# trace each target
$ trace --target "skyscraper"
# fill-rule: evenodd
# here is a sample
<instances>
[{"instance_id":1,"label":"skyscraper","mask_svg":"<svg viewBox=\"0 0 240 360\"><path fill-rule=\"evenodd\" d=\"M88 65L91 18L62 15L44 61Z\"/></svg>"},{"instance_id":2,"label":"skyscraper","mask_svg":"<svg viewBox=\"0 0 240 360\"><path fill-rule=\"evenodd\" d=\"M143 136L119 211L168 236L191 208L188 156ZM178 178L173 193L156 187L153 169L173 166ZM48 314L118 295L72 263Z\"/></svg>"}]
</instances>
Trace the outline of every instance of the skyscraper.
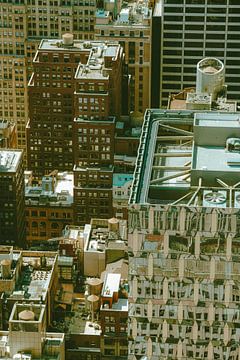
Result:
<instances>
[{"instance_id":1,"label":"skyscraper","mask_svg":"<svg viewBox=\"0 0 240 360\"><path fill-rule=\"evenodd\" d=\"M96 13L95 38L99 40L113 40L118 41L123 46L125 54L125 59L131 79L130 84L130 107L132 111L137 111L144 112L150 105L150 60L151 56L150 52L151 46L151 23L152 11L147 0L141 1L137 0L126 3L117 2L117 6L123 5L119 10L114 12L112 9L114 2L104 1L105 9L98 9Z\"/></svg>"},{"instance_id":2,"label":"skyscraper","mask_svg":"<svg viewBox=\"0 0 240 360\"><path fill-rule=\"evenodd\" d=\"M62 171L74 169L74 198L76 221L84 224L94 217L112 217L112 185L115 123L121 115L128 97L127 84L124 63L124 56L122 47L116 42L84 41L74 40L72 34L65 34L61 40L42 40L38 51L34 59L34 72L29 82L29 109L30 119L27 129L28 151L28 167L38 177L57 169Z\"/></svg>"},{"instance_id":3,"label":"skyscraper","mask_svg":"<svg viewBox=\"0 0 240 360\"><path fill-rule=\"evenodd\" d=\"M155 96L153 106L166 106L169 93L175 93L180 91L195 84L195 64L204 57L216 57L223 61L226 67L226 83L228 87L228 94L230 99L239 99L240 95L239 85L240 77L239 63L240 51L239 39L240 33L239 20L240 22L240 4L238 0L160 0L155 7L155 15L153 21L159 20L158 27L153 27L153 39L152 50L157 49L157 53L160 53L160 60L156 54L156 50L152 59L153 65L159 61L159 72L152 72L153 84L152 91L161 94L158 100ZM159 90L154 80L156 75L159 80ZM154 31L158 31L158 36L154 36ZM159 26L161 30L159 33Z\"/></svg>"},{"instance_id":4,"label":"skyscraper","mask_svg":"<svg viewBox=\"0 0 240 360\"><path fill-rule=\"evenodd\" d=\"M21 0L15 1L13 0L5 1L0 0L0 5L0 100L0 118L8 120L14 120L17 124L18 148L26 149L26 139L25 130L28 119L28 104L27 87L28 79L32 72L32 60L42 38L58 38L67 32L73 33L76 39L93 39L95 18L96 4L96 0L57 0L53 1L41 0Z\"/></svg>"},{"instance_id":5,"label":"skyscraper","mask_svg":"<svg viewBox=\"0 0 240 360\"><path fill-rule=\"evenodd\" d=\"M185 111L149 110L145 116L130 201L129 218L129 281L130 285L129 304L129 360L139 360L145 357L152 360L167 359L237 359L240 351L239 342L239 291L238 274L240 270L239 255L240 197L239 164L240 133L238 113L203 112Z\"/></svg>"}]
</instances>

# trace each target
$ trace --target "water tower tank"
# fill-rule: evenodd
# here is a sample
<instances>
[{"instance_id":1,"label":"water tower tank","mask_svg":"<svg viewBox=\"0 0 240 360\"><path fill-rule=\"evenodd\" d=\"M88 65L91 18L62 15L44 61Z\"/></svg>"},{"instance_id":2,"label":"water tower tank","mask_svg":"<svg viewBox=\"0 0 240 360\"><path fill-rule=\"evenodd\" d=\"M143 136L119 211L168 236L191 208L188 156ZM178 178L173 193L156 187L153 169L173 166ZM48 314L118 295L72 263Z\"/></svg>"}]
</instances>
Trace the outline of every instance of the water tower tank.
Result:
<instances>
[{"instance_id":1,"label":"water tower tank","mask_svg":"<svg viewBox=\"0 0 240 360\"><path fill-rule=\"evenodd\" d=\"M108 222L108 227L109 231L116 232L120 231L119 230L119 221L118 219L113 217L114 218L109 219Z\"/></svg>"},{"instance_id":2,"label":"water tower tank","mask_svg":"<svg viewBox=\"0 0 240 360\"><path fill-rule=\"evenodd\" d=\"M89 288L89 294L92 295L100 295L101 293L103 282L98 278L91 278L87 280L88 290Z\"/></svg>"},{"instance_id":3,"label":"water tower tank","mask_svg":"<svg viewBox=\"0 0 240 360\"><path fill-rule=\"evenodd\" d=\"M1 262L1 268L2 278L5 279L9 279L11 276L11 260L9 259L3 259Z\"/></svg>"},{"instance_id":4,"label":"water tower tank","mask_svg":"<svg viewBox=\"0 0 240 360\"><path fill-rule=\"evenodd\" d=\"M99 301L99 297L95 295L89 295L87 299L90 304L91 309L94 311L100 310L99 309L100 306Z\"/></svg>"},{"instance_id":5,"label":"water tower tank","mask_svg":"<svg viewBox=\"0 0 240 360\"><path fill-rule=\"evenodd\" d=\"M29 310L24 310L22 311L18 314L18 316L19 320L26 321L34 321L35 315L33 311Z\"/></svg>"},{"instance_id":6,"label":"water tower tank","mask_svg":"<svg viewBox=\"0 0 240 360\"><path fill-rule=\"evenodd\" d=\"M73 38L74 40L73 34L69 33L66 33L62 35L63 45L66 46L72 46L73 44Z\"/></svg>"},{"instance_id":7,"label":"water tower tank","mask_svg":"<svg viewBox=\"0 0 240 360\"><path fill-rule=\"evenodd\" d=\"M31 323L35 320L35 315L33 311L29 310L22 310L18 315L19 321L21 321L20 324L20 329L23 331L32 332L34 328L34 324Z\"/></svg>"},{"instance_id":8,"label":"water tower tank","mask_svg":"<svg viewBox=\"0 0 240 360\"><path fill-rule=\"evenodd\" d=\"M225 71L223 63L219 59L215 58L203 58L197 65L197 74L196 91L199 95L199 93L205 93L212 94L212 100L216 100L218 94L224 87L225 75Z\"/></svg>"}]
</instances>

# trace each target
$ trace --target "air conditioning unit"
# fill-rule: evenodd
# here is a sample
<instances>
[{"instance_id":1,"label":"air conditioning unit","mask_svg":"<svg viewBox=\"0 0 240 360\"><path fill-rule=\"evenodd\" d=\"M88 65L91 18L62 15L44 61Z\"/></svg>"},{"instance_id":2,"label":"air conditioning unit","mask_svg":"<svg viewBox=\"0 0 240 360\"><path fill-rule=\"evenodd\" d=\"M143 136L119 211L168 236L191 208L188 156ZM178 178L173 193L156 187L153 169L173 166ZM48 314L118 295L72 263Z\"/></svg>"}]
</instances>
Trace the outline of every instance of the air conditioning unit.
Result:
<instances>
[{"instance_id":1,"label":"air conditioning unit","mask_svg":"<svg viewBox=\"0 0 240 360\"><path fill-rule=\"evenodd\" d=\"M203 193L203 206L206 207L215 207L226 208L227 204L227 192L223 190L219 190L217 191L210 189L212 190L204 190Z\"/></svg>"},{"instance_id":2,"label":"air conditioning unit","mask_svg":"<svg viewBox=\"0 0 240 360\"><path fill-rule=\"evenodd\" d=\"M240 191L235 191L234 198L234 207L236 208L240 208Z\"/></svg>"}]
</instances>

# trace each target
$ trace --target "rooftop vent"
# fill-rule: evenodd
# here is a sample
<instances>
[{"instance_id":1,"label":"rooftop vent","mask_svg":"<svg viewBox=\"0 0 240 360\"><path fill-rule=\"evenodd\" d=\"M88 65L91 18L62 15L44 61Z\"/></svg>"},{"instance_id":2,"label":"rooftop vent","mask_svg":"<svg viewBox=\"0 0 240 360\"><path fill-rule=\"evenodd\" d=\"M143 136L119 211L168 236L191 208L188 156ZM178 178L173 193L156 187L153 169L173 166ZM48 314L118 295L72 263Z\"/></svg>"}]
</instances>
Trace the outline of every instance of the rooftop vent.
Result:
<instances>
[{"instance_id":1,"label":"rooftop vent","mask_svg":"<svg viewBox=\"0 0 240 360\"><path fill-rule=\"evenodd\" d=\"M226 200L227 200L225 191L209 191L205 190L203 196L203 206L210 207L226 207Z\"/></svg>"}]
</instances>

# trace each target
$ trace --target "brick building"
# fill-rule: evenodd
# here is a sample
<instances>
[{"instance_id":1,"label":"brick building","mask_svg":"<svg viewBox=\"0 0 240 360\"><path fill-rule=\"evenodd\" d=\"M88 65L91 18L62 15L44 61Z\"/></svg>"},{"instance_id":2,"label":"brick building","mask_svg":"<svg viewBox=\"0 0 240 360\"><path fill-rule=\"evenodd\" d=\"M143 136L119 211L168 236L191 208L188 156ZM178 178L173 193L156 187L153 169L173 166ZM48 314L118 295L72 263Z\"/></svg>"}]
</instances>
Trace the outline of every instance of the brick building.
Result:
<instances>
[{"instance_id":1,"label":"brick building","mask_svg":"<svg viewBox=\"0 0 240 360\"><path fill-rule=\"evenodd\" d=\"M62 40L43 40L35 57L33 66L34 72L29 82L29 108L30 120L27 127L28 153L28 167L38 177L50 172L55 169L62 170L74 170L74 208L76 224L89 222L92 217L111 217L113 212L112 205L112 185L115 123L121 114L128 96L128 92L124 62L123 48L115 42L86 42L74 40L72 34L65 34Z\"/></svg>"},{"instance_id":2,"label":"brick building","mask_svg":"<svg viewBox=\"0 0 240 360\"><path fill-rule=\"evenodd\" d=\"M43 177L41 185L33 186L31 183L26 185L25 190L26 223L26 238L28 245L33 245L51 238L56 238L61 236L62 232L66 225L72 224L73 218L73 175L69 173L56 173L55 176L47 176Z\"/></svg>"},{"instance_id":3,"label":"brick building","mask_svg":"<svg viewBox=\"0 0 240 360\"><path fill-rule=\"evenodd\" d=\"M13 245L23 247L25 242L25 215L24 192L24 175L22 151L20 150L5 150L0 150L0 227L0 244Z\"/></svg>"}]
</instances>

